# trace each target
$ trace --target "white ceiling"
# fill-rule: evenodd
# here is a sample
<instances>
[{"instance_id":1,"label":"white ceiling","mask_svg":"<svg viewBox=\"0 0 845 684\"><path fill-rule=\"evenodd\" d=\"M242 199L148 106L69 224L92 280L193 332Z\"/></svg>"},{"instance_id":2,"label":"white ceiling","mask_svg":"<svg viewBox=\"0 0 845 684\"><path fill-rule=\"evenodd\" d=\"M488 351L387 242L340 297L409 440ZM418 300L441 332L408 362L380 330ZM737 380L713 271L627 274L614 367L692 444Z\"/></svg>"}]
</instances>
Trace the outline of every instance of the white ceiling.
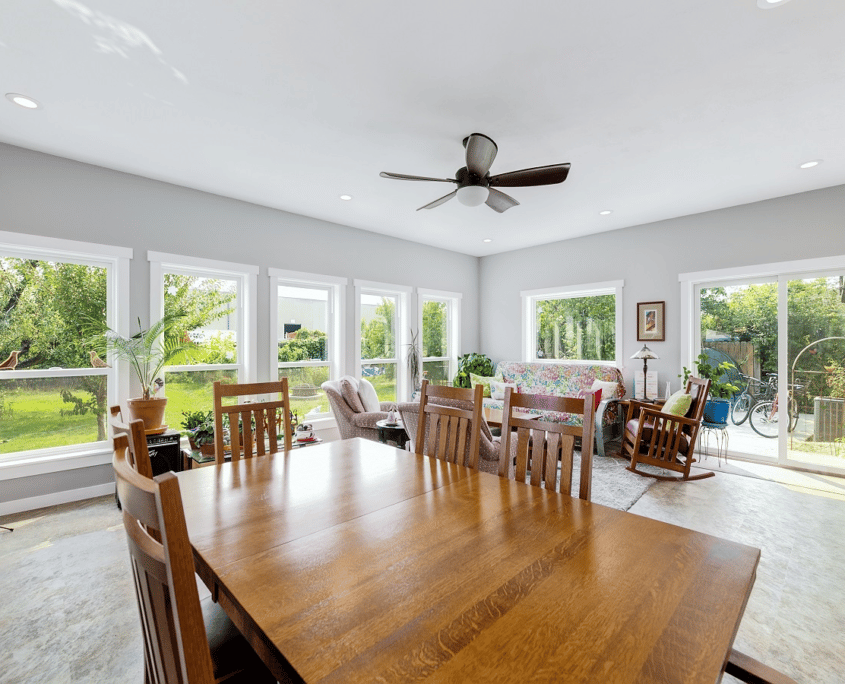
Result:
<instances>
[{"instance_id":1,"label":"white ceiling","mask_svg":"<svg viewBox=\"0 0 845 684\"><path fill-rule=\"evenodd\" d=\"M482 255L845 183L845 3L841 0L790 0L764 12L754 0L562 0L542 2L429 0L416 3L382 0L302 2L206 0L3 0L0 21L0 93L19 92L37 99L43 108L31 112L0 99L0 141L313 217L475 255ZM414 210L453 189L447 184L404 182L379 178L380 170L448 178L463 164L462 138L475 131L491 136L500 147L491 174L562 162L573 164L567 181L559 186L505 189L522 204L501 215L484 206L469 208L454 200L428 212ZM798 164L821 157L825 162L812 170L798 170Z\"/></svg>"}]
</instances>

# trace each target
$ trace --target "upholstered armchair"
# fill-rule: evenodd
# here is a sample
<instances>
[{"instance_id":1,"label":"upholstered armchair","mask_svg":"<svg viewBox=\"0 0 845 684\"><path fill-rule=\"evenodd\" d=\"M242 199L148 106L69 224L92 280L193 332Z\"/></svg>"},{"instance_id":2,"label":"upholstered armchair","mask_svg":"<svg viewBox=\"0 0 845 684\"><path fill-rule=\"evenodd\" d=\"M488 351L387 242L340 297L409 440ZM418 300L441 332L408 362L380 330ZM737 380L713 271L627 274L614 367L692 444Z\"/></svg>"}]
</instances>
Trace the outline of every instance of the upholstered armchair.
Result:
<instances>
[{"instance_id":1,"label":"upholstered armchair","mask_svg":"<svg viewBox=\"0 0 845 684\"><path fill-rule=\"evenodd\" d=\"M493 437L486 422L482 420L481 424L478 469L481 471L496 474L498 470L499 452L499 439ZM416 438L419 421L419 414L420 406L419 402L404 402L397 405L402 420L409 438L409 448L413 450ZM430 403L438 403L464 409L472 410L472 402L441 399L430 399ZM469 442L466 447L469 449Z\"/></svg>"},{"instance_id":2,"label":"upholstered armchair","mask_svg":"<svg viewBox=\"0 0 845 684\"><path fill-rule=\"evenodd\" d=\"M366 411L359 392L359 381L349 376L345 376L339 380L323 382L321 387L326 393L338 426L341 439L347 439L357 437L378 441L378 430L376 426L376 422L387 418L389 409L393 406L393 402L380 402L378 411ZM345 380L349 383L346 387L342 386ZM371 408L374 408L371 401Z\"/></svg>"}]
</instances>

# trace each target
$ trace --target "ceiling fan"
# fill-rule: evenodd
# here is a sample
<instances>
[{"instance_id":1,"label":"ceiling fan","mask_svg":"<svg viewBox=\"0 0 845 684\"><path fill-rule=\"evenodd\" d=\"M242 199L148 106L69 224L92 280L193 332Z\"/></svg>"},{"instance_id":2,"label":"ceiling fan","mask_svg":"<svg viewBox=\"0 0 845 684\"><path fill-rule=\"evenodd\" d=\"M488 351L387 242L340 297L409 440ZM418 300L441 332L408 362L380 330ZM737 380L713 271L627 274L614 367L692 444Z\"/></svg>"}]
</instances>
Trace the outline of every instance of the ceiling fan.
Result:
<instances>
[{"instance_id":1,"label":"ceiling fan","mask_svg":"<svg viewBox=\"0 0 845 684\"><path fill-rule=\"evenodd\" d=\"M500 213L520 203L495 187L520 187L558 184L566 180L570 167L569 163L531 168L490 176L489 170L497 154L497 145L490 137L479 133L474 133L462 140L466 151L466 166L459 169L454 179L445 179L383 172L379 175L384 178L415 181L429 181L455 183L459 187L450 193L416 210L433 209L457 196L459 201L466 206L477 206L483 203Z\"/></svg>"}]
</instances>

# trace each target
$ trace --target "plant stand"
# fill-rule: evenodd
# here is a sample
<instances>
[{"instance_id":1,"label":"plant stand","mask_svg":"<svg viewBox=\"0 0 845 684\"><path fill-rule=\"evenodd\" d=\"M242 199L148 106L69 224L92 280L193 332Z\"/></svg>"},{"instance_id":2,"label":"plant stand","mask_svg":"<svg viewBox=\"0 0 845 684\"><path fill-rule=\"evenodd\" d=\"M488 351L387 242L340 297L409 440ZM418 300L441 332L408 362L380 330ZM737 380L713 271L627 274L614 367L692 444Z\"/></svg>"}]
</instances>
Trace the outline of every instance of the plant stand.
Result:
<instances>
[{"instance_id":1,"label":"plant stand","mask_svg":"<svg viewBox=\"0 0 845 684\"><path fill-rule=\"evenodd\" d=\"M721 467L721 459L723 456L726 464L729 439L729 434L727 430L727 424L719 424L702 421L701 428L701 438L702 452L706 459L709 455L709 443L711 435L715 438L717 462L717 466Z\"/></svg>"}]
</instances>

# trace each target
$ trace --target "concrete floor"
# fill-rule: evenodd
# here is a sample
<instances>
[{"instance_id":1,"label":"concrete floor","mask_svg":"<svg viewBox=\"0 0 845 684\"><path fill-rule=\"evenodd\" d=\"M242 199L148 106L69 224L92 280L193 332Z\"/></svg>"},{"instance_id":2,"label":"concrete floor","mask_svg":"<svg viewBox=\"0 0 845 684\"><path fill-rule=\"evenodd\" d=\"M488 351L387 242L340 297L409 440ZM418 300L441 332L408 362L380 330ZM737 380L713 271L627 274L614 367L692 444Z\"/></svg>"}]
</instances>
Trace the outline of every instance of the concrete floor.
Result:
<instances>
[{"instance_id":1,"label":"concrete floor","mask_svg":"<svg viewBox=\"0 0 845 684\"><path fill-rule=\"evenodd\" d=\"M631 507L632 512L762 548L762 557L755 586L736 641L736 647L802 682L840 684L845 681L845 552L845 480L808 475L732 461L720 468L712 457L702 464L720 471L716 477L688 484L657 482ZM4 655L0 671L0 683L141 682L143 677L141 636L121 519L111 496L7 517L0 522L16 528L13 534L0 530L0 650Z\"/></svg>"}]
</instances>

